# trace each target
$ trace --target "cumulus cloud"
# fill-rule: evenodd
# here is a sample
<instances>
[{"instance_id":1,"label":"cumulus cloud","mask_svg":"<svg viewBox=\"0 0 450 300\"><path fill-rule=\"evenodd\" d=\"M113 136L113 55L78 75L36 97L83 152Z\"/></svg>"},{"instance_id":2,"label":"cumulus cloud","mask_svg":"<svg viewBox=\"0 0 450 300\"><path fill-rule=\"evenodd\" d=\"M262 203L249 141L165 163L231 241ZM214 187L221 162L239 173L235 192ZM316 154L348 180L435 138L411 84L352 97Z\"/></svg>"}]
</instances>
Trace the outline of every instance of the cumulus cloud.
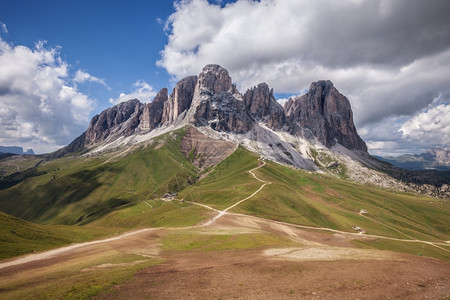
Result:
<instances>
[{"instance_id":1,"label":"cumulus cloud","mask_svg":"<svg viewBox=\"0 0 450 300\"><path fill-rule=\"evenodd\" d=\"M131 99L138 99L142 102L151 102L157 94L157 93L152 86L151 86L146 82L142 80L139 80L133 84L134 90L129 93L120 93L119 97L115 99L111 98L109 100L110 103L115 105L121 102L123 102L127 101Z\"/></svg>"},{"instance_id":2,"label":"cumulus cloud","mask_svg":"<svg viewBox=\"0 0 450 300\"><path fill-rule=\"evenodd\" d=\"M436 143L436 141L441 141L442 144L450 142L450 104L441 104L415 116L406 122L401 126L399 131L407 138L424 145L432 143Z\"/></svg>"},{"instance_id":3,"label":"cumulus cloud","mask_svg":"<svg viewBox=\"0 0 450 300\"><path fill-rule=\"evenodd\" d=\"M81 70L77 70L77 71L75 74L73 81L76 83L93 82L98 83L104 86L109 89L109 88L104 79L101 79Z\"/></svg>"},{"instance_id":4,"label":"cumulus cloud","mask_svg":"<svg viewBox=\"0 0 450 300\"><path fill-rule=\"evenodd\" d=\"M184 0L176 2L175 11L169 18L166 25L168 40L157 64L165 68L176 79L192 74L198 74L203 66L209 63L217 63L228 69L242 91L264 80L278 93L301 93L313 80L330 79L341 92L348 97L353 107L356 126L360 128L378 123L390 116L413 116L429 105L437 94L450 87L450 18L446 15L450 8L450 2L443 0L428 1L414 0L348 0L338 1L320 0L316 1L302 0L267 0L255 1L241 0L225 5L219 5L203 0Z\"/></svg>"},{"instance_id":5,"label":"cumulus cloud","mask_svg":"<svg viewBox=\"0 0 450 300\"><path fill-rule=\"evenodd\" d=\"M38 153L46 152L55 150L59 147L65 145L86 129L89 119L89 115L94 106L94 100L78 91L76 87L70 85L71 81L68 64L60 58L59 48L46 48L44 42L38 42L34 48L18 45L11 45L0 39L0 64L1 68L0 77L0 144L22 146L26 148L31 147Z\"/></svg>"}]
</instances>

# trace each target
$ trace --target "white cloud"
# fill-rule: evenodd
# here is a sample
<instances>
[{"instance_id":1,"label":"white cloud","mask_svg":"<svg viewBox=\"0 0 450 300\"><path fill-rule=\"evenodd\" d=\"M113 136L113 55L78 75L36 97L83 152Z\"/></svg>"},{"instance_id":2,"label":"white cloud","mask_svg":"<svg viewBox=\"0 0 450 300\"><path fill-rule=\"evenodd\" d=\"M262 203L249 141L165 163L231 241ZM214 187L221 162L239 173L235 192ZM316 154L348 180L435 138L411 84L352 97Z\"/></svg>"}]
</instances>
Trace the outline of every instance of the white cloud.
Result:
<instances>
[{"instance_id":1,"label":"white cloud","mask_svg":"<svg viewBox=\"0 0 450 300\"><path fill-rule=\"evenodd\" d=\"M38 153L52 151L67 144L87 128L89 120L89 115L94 106L94 101L84 94L78 91L76 87L70 85L71 81L67 63L60 58L58 48L46 48L42 42L37 43L34 49L19 45L13 46L0 39L0 135L0 145L13 145L31 147Z\"/></svg>"},{"instance_id":2,"label":"white cloud","mask_svg":"<svg viewBox=\"0 0 450 300\"><path fill-rule=\"evenodd\" d=\"M139 80L133 84L134 90L129 93L121 93L118 98L115 99L111 98L109 100L110 103L115 105L121 102L124 102L133 99L138 99L142 102L151 102L153 99L157 94L157 93L152 86L151 86L146 82L142 80Z\"/></svg>"},{"instance_id":3,"label":"white cloud","mask_svg":"<svg viewBox=\"0 0 450 300\"><path fill-rule=\"evenodd\" d=\"M166 25L169 39L157 64L165 69L176 79L200 72L204 65L211 63L219 64L226 68L242 91L261 82L266 82L278 93L288 93L297 94L308 88L311 82L323 79L330 79L339 91L348 97L354 110L355 124L360 128L375 126L381 130L390 130L383 121L390 117L413 116L428 106L437 94L450 88L450 18L446 15L450 8L450 2L443 0L430 1L410 0L346 0L338 1L320 0L316 1L302 0L267 0L255 1L241 0L225 5L215 5L205 0L184 0L176 3L174 12L169 18Z\"/></svg>"},{"instance_id":4,"label":"white cloud","mask_svg":"<svg viewBox=\"0 0 450 300\"><path fill-rule=\"evenodd\" d=\"M5 26L7 25L1 22L0 23L0 27L3 32L8 33L7 27Z\"/></svg>"},{"instance_id":5,"label":"white cloud","mask_svg":"<svg viewBox=\"0 0 450 300\"><path fill-rule=\"evenodd\" d=\"M450 104L441 104L415 116L406 122L401 126L399 131L408 139L410 139L417 143L424 145L435 144L448 144L450 140Z\"/></svg>"},{"instance_id":6,"label":"white cloud","mask_svg":"<svg viewBox=\"0 0 450 300\"><path fill-rule=\"evenodd\" d=\"M91 75L81 70L77 70L77 71L73 80L76 83L93 82L98 83L110 89L104 80L97 77Z\"/></svg>"}]
</instances>

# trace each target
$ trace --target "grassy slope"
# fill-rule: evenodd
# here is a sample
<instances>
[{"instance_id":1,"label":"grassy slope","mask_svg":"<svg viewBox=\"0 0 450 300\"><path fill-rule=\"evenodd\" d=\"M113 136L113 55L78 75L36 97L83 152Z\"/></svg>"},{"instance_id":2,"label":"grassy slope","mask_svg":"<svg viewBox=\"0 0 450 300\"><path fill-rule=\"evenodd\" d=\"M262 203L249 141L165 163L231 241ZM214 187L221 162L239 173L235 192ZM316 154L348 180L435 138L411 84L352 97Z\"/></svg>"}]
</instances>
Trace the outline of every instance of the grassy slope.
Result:
<instances>
[{"instance_id":1,"label":"grassy slope","mask_svg":"<svg viewBox=\"0 0 450 300\"><path fill-rule=\"evenodd\" d=\"M188 204L177 201L168 202L160 200L147 200L138 204L121 210L115 211L100 219L88 225L111 227L129 228L150 227L173 227L188 226L196 224L208 217L207 210L201 207Z\"/></svg>"},{"instance_id":2,"label":"grassy slope","mask_svg":"<svg viewBox=\"0 0 450 300\"><path fill-rule=\"evenodd\" d=\"M134 205L143 200L160 196L169 190L173 192L181 190L188 185L188 181L196 179L195 169L179 151L179 143L184 131L179 131L159 137L153 145L136 151L127 156L109 162L104 158L76 158L66 157L48 162L39 166L37 170L46 174L30 178L10 188L0 191L0 210L25 219L41 223L60 224L86 224L98 219L112 211Z\"/></svg>"},{"instance_id":3,"label":"grassy slope","mask_svg":"<svg viewBox=\"0 0 450 300\"><path fill-rule=\"evenodd\" d=\"M439 241L450 239L450 224L448 217L450 210L449 206L435 199L400 193L395 193L365 186L325 175L309 173L284 167L269 161L266 166L256 171L259 177L274 183L266 187L256 196L241 204L236 210L242 212L249 213L259 216L298 224L325 227L352 232L351 226L356 225L364 228L369 233L401 238L406 238L405 236L388 227L372 221L378 221L419 239ZM358 214L361 208L367 209L370 220Z\"/></svg>"},{"instance_id":4,"label":"grassy slope","mask_svg":"<svg viewBox=\"0 0 450 300\"><path fill-rule=\"evenodd\" d=\"M350 228L354 225L362 227L370 234L380 235L404 239L410 239L404 233L417 239L440 242L450 240L450 223L448 219L450 207L442 202L435 199L402 193L396 193L357 184L334 177L288 168L272 162L267 162L266 166L255 171L260 178L274 183L265 187L256 195L233 209L233 211L296 224L331 228L351 232L355 232ZM240 149L220 164L217 169L195 185L189 187L180 194L187 198L219 208L224 208L244 198L260 187L262 183L255 180L247 171L257 166L257 157L244 149ZM368 210L367 218L358 214L361 207Z\"/></svg>"},{"instance_id":5,"label":"grassy slope","mask_svg":"<svg viewBox=\"0 0 450 300\"><path fill-rule=\"evenodd\" d=\"M189 201L199 202L210 205L215 208L219 209L223 209L250 195L258 189L261 184L252 177L247 171L258 166L258 158L255 154L251 153L243 148L239 147L236 151L218 165L204 178L194 185L188 187L180 193L179 197Z\"/></svg>"},{"instance_id":6,"label":"grassy slope","mask_svg":"<svg viewBox=\"0 0 450 300\"><path fill-rule=\"evenodd\" d=\"M69 259L68 261L30 272L23 272L0 282L1 299L89 299L103 292L111 291L114 286L132 280L134 274L140 269L147 268L162 262L161 260L133 254L126 254L113 249L93 254L88 253L82 258ZM106 265L110 267L101 267Z\"/></svg>"},{"instance_id":7,"label":"grassy slope","mask_svg":"<svg viewBox=\"0 0 450 300\"><path fill-rule=\"evenodd\" d=\"M35 224L0 212L0 259L2 259L33 252L40 251L76 242L82 242L101 237L114 232L106 229L88 228L76 226L52 225L45 225Z\"/></svg>"},{"instance_id":8,"label":"grassy slope","mask_svg":"<svg viewBox=\"0 0 450 300\"><path fill-rule=\"evenodd\" d=\"M165 202L155 199L168 191L179 191L178 198L207 204L219 209L223 209L250 195L263 184L247 173L258 165L258 156L240 147L196 184L188 185L199 176L195 169L179 151L179 143L183 134L181 130L161 137L150 146L109 162L104 158L91 158L75 159L68 157L55 160L39 166L38 170L48 174L30 178L11 188L0 191L0 209L36 222L56 224L85 224L126 228L172 226L190 226L207 217L207 211L201 207L179 202ZM301 225L332 228L352 232L351 225L363 227L368 233L399 238L408 238L398 230L418 239L433 241L450 240L450 225L448 219L450 207L434 199L399 193L394 193L364 186L333 177L291 169L268 161L266 165L255 172L259 177L273 183L263 188L257 195L236 207L234 211ZM361 208L367 209L369 219L358 214Z\"/></svg>"}]
</instances>

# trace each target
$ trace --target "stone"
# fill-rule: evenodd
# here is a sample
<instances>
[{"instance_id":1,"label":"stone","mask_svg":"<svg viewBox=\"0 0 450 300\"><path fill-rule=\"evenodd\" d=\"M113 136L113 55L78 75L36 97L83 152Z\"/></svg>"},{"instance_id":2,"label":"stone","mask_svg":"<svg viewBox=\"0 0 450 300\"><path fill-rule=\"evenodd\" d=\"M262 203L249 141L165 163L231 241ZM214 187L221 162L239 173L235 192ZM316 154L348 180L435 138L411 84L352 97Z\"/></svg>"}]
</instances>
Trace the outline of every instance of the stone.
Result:
<instances>
[{"instance_id":1,"label":"stone","mask_svg":"<svg viewBox=\"0 0 450 300\"><path fill-rule=\"evenodd\" d=\"M265 125L272 129L280 129L284 126L285 122L285 116L283 108L276 100L273 94L273 89L269 89L269 86L265 83L261 83L256 86L250 89L245 93L243 98L247 110L252 117L259 121L263 121Z\"/></svg>"},{"instance_id":2,"label":"stone","mask_svg":"<svg viewBox=\"0 0 450 300\"><path fill-rule=\"evenodd\" d=\"M290 126L289 133L296 135L301 135L309 139L314 137L324 145L330 148L338 143L350 150L359 150L367 152L367 147L365 143L359 136L353 122L353 115L350 104L347 98L341 94L333 85L331 81L318 81L311 84L309 91L305 95L289 99L284 108Z\"/></svg>"},{"instance_id":3,"label":"stone","mask_svg":"<svg viewBox=\"0 0 450 300\"><path fill-rule=\"evenodd\" d=\"M164 108L162 118L163 122L168 125L173 124L182 113L190 108L194 93L198 78L197 76L189 76L180 80L175 86L172 92L169 97L168 101L164 104Z\"/></svg>"},{"instance_id":4,"label":"stone","mask_svg":"<svg viewBox=\"0 0 450 300\"><path fill-rule=\"evenodd\" d=\"M145 104L143 110L142 114L139 119L140 123L139 125L139 129L145 131L151 130L157 127L161 122L165 105L168 99L168 90L165 88L161 89L152 102Z\"/></svg>"}]
</instances>

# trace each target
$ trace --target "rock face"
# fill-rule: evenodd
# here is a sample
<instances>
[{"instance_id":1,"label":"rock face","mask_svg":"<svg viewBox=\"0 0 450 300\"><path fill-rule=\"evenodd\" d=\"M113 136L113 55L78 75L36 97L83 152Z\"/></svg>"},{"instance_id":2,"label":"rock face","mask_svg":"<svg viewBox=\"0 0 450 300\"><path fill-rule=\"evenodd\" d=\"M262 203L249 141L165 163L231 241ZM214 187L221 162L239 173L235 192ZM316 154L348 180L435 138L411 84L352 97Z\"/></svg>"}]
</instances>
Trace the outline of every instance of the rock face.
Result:
<instances>
[{"instance_id":1,"label":"rock face","mask_svg":"<svg viewBox=\"0 0 450 300\"><path fill-rule=\"evenodd\" d=\"M182 113L189 109L194 95L195 87L196 86L198 77L196 76L190 76L182 79L176 84L172 92L169 97L168 101L164 105L164 109L162 117L162 121L167 124L173 124Z\"/></svg>"},{"instance_id":2,"label":"rock face","mask_svg":"<svg viewBox=\"0 0 450 300\"><path fill-rule=\"evenodd\" d=\"M265 83L260 83L255 87L248 90L244 95L244 101L247 110L252 117L259 121L260 120L264 122L269 128L274 129L281 129L285 124L285 115L282 107L276 100L273 94L273 89L269 89L269 86Z\"/></svg>"},{"instance_id":3,"label":"rock face","mask_svg":"<svg viewBox=\"0 0 450 300\"><path fill-rule=\"evenodd\" d=\"M85 144L90 144L102 141L104 140L113 133L128 136L134 133L140 122L140 119L144 106L137 98L126 102L119 103L119 104L107 109L101 113L93 117L87 130L85 133Z\"/></svg>"},{"instance_id":4,"label":"rock face","mask_svg":"<svg viewBox=\"0 0 450 300\"><path fill-rule=\"evenodd\" d=\"M330 148L338 143L351 150L355 149L367 152L367 147L365 143L359 136L354 125L352 111L348 99L340 93L333 85L331 81L320 81L312 83L307 94L299 97L289 99L284 108L290 127L290 133L296 135L302 135L309 139L316 137L321 143Z\"/></svg>"},{"instance_id":5,"label":"rock face","mask_svg":"<svg viewBox=\"0 0 450 300\"><path fill-rule=\"evenodd\" d=\"M185 134L180 143L180 150L192 163L195 166L201 170L207 169L209 167L217 164L234 152L237 147L235 144L221 140L211 138L201 133L192 126L187 126Z\"/></svg>"},{"instance_id":6,"label":"rock face","mask_svg":"<svg viewBox=\"0 0 450 300\"><path fill-rule=\"evenodd\" d=\"M196 126L208 126L217 131L222 131L238 133L246 133L253 127L253 119L248 114L244 102L235 85L233 85L227 70L217 65L207 65L199 75L197 84L195 89L193 101L189 116L189 122Z\"/></svg>"},{"instance_id":7,"label":"rock face","mask_svg":"<svg viewBox=\"0 0 450 300\"><path fill-rule=\"evenodd\" d=\"M349 149L368 151L364 141L358 136L353 121L352 113L348 99L339 93L330 81L320 81L312 83L309 91L306 95L289 100L283 109L274 98L273 91L265 82L250 89L243 95L236 88L227 70L218 65L206 65L198 76L185 77L176 84L169 97L167 89L162 88L153 101L143 105L137 98L118 104L93 117L87 131L66 147L56 153L60 155L76 151L84 147L91 147L103 142L109 142L121 137L136 134L145 134L160 127L190 125L199 127L206 126L215 131L239 134L246 134L250 132L250 136L259 136L260 142L264 140L264 130L260 125L261 123L275 131L288 132L295 136L301 136L310 140L316 139L326 146L331 147L338 143ZM263 141L259 147L266 147Z\"/></svg>"},{"instance_id":8,"label":"rock face","mask_svg":"<svg viewBox=\"0 0 450 300\"><path fill-rule=\"evenodd\" d=\"M145 104L141 115L139 119L139 129L146 131L147 130L151 130L155 128L160 124L162 119L164 106L168 98L168 90L165 88L161 89L152 102Z\"/></svg>"}]
</instances>

